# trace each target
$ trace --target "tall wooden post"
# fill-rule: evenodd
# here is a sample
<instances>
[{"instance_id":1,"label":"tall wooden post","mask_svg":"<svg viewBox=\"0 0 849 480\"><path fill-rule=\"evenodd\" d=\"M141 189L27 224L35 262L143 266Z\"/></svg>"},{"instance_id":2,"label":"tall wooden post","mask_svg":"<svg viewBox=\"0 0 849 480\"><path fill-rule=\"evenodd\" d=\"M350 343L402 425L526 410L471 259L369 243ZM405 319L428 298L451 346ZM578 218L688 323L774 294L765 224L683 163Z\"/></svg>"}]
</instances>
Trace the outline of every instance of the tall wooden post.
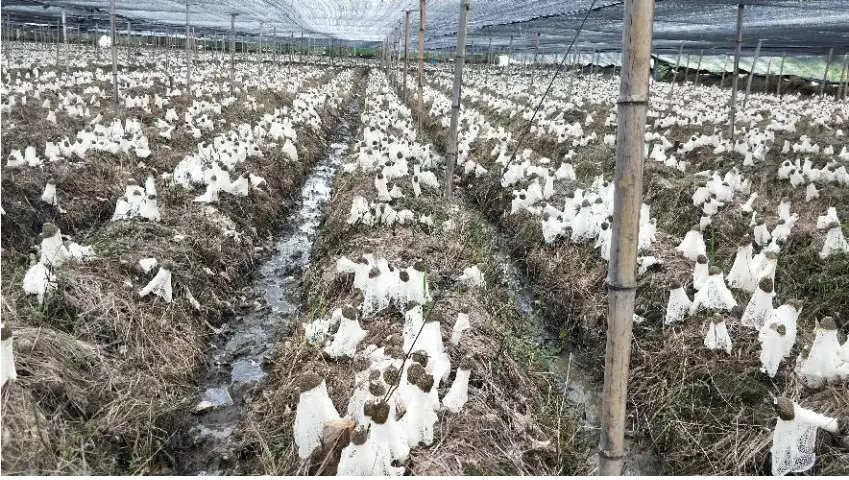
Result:
<instances>
[{"instance_id":1,"label":"tall wooden post","mask_svg":"<svg viewBox=\"0 0 849 480\"><path fill-rule=\"evenodd\" d=\"M649 92L649 78L654 0L625 0L622 64L619 98L617 102L618 115L612 232L612 242L607 279L609 309L605 358L605 371L600 421L599 462L598 474L608 476L622 475L625 457L624 433L625 429L627 388L635 297L640 209L642 202L644 151L644 138Z\"/></svg>"},{"instance_id":2,"label":"tall wooden post","mask_svg":"<svg viewBox=\"0 0 849 480\"><path fill-rule=\"evenodd\" d=\"M407 102L406 101L407 97L407 86L408 64L409 37L410 21L410 10L406 10L405 15L405 22L404 45L404 65L403 88L403 101Z\"/></svg>"},{"instance_id":3,"label":"tall wooden post","mask_svg":"<svg viewBox=\"0 0 849 480\"><path fill-rule=\"evenodd\" d=\"M513 36L510 36L507 63L505 75L505 88L509 88L509 83L511 71L511 67L513 54Z\"/></svg>"},{"instance_id":4,"label":"tall wooden post","mask_svg":"<svg viewBox=\"0 0 849 480\"><path fill-rule=\"evenodd\" d=\"M186 92L189 98L192 96L191 91L191 49L190 40L191 36L190 21L190 5L188 1L186 3L186 43L185 47L186 61Z\"/></svg>"},{"instance_id":5,"label":"tall wooden post","mask_svg":"<svg viewBox=\"0 0 849 480\"><path fill-rule=\"evenodd\" d=\"M62 19L62 29L64 48L65 52L64 53L64 65L67 69L69 62L69 51L68 36L65 10L63 8L61 17ZM11 36L9 39L11 40Z\"/></svg>"},{"instance_id":6,"label":"tall wooden post","mask_svg":"<svg viewBox=\"0 0 849 480\"><path fill-rule=\"evenodd\" d=\"M677 79L677 74L679 70L680 66L680 62L682 54L683 48L683 41L679 47L679 51L677 57L676 64L671 82L670 88L668 92L668 98L671 98L672 94L673 94Z\"/></svg>"},{"instance_id":7,"label":"tall wooden post","mask_svg":"<svg viewBox=\"0 0 849 480\"><path fill-rule=\"evenodd\" d=\"M131 58L132 50L132 46L131 27L131 23L127 21L127 43L126 41L127 47L127 65L130 65L132 62L132 56Z\"/></svg>"},{"instance_id":8,"label":"tall wooden post","mask_svg":"<svg viewBox=\"0 0 849 480\"><path fill-rule=\"evenodd\" d=\"M827 61L823 76L823 79L820 86L820 92L819 94L822 99L824 93L826 84L828 80L828 71L830 67L832 59L833 53L833 48L830 48L828 54Z\"/></svg>"},{"instance_id":9,"label":"tall wooden post","mask_svg":"<svg viewBox=\"0 0 849 480\"><path fill-rule=\"evenodd\" d=\"M235 20L236 14L231 12L230 53L230 83L232 88L235 77Z\"/></svg>"},{"instance_id":10,"label":"tall wooden post","mask_svg":"<svg viewBox=\"0 0 849 480\"><path fill-rule=\"evenodd\" d=\"M843 96L845 94L844 89L844 80L846 76L847 64L849 61L849 55L844 54L843 63L841 69L840 80L839 78L838 89L835 98L836 100L840 100Z\"/></svg>"},{"instance_id":11,"label":"tall wooden post","mask_svg":"<svg viewBox=\"0 0 849 480\"><path fill-rule=\"evenodd\" d=\"M97 63L98 62L100 62L101 58L101 53L98 35L99 29L99 25L97 22L95 25L94 41L94 45L96 56Z\"/></svg>"},{"instance_id":12,"label":"tall wooden post","mask_svg":"<svg viewBox=\"0 0 849 480\"><path fill-rule=\"evenodd\" d=\"M446 162L445 187L445 197L448 199L452 198L453 192L453 175L458 153L457 144L458 138L458 127L460 108L462 80L462 72L464 64L465 54L465 44L468 14L470 7L470 0L464 0L460 7L456 52L455 56L454 79L452 94L452 109L448 142L448 148Z\"/></svg>"},{"instance_id":13,"label":"tall wooden post","mask_svg":"<svg viewBox=\"0 0 849 480\"><path fill-rule=\"evenodd\" d=\"M594 73L595 69L596 47L594 47L590 58L589 73L591 75Z\"/></svg>"},{"instance_id":14,"label":"tall wooden post","mask_svg":"<svg viewBox=\"0 0 849 480\"><path fill-rule=\"evenodd\" d=\"M264 60L263 44L264 24L263 22L260 22L259 46L258 54L259 62L261 64Z\"/></svg>"},{"instance_id":15,"label":"tall wooden post","mask_svg":"<svg viewBox=\"0 0 849 480\"><path fill-rule=\"evenodd\" d=\"M492 68L492 63L493 59L492 52L492 37L489 37L489 43L487 56L485 68L485 85L489 85L488 78L489 80L490 71Z\"/></svg>"},{"instance_id":16,"label":"tall wooden post","mask_svg":"<svg viewBox=\"0 0 849 480\"><path fill-rule=\"evenodd\" d=\"M729 122L729 136L732 141L734 140L735 132L736 104L736 100L739 81L739 65L741 50L744 6L742 2L738 2L738 8L737 23L735 39L735 51L732 81L732 92L730 101Z\"/></svg>"},{"instance_id":17,"label":"tall wooden post","mask_svg":"<svg viewBox=\"0 0 849 480\"><path fill-rule=\"evenodd\" d=\"M118 81L117 58L116 44L117 42L117 32L115 18L116 0L111 0L109 5L110 11L111 49L113 81L113 97L115 112L114 111L116 117L118 116L119 106Z\"/></svg>"},{"instance_id":18,"label":"tall wooden post","mask_svg":"<svg viewBox=\"0 0 849 480\"><path fill-rule=\"evenodd\" d=\"M703 55L703 50L700 50L699 56L697 64L694 82L696 87L699 85L700 71Z\"/></svg>"},{"instance_id":19,"label":"tall wooden post","mask_svg":"<svg viewBox=\"0 0 849 480\"><path fill-rule=\"evenodd\" d=\"M535 36L534 52L533 59L533 65L531 69L531 74L529 88L529 92L533 92L535 76L536 75L538 55L540 37L540 33L538 31Z\"/></svg>"},{"instance_id":20,"label":"tall wooden post","mask_svg":"<svg viewBox=\"0 0 849 480\"><path fill-rule=\"evenodd\" d=\"M768 63L765 76L765 83L764 92L767 93L769 92L769 86L770 80L771 68L772 56L768 57Z\"/></svg>"},{"instance_id":21,"label":"tall wooden post","mask_svg":"<svg viewBox=\"0 0 849 480\"><path fill-rule=\"evenodd\" d=\"M417 104L419 113L418 122L418 127L419 135L421 135L423 126L423 118L424 114L423 109L423 76L424 54L426 7L426 0L420 0L419 7L418 51L418 63L417 92L418 100Z\"/></svg>"},{"instance_id":22,"label":"tall wooden post","mask_svg":"<svg viewBox=\"0 0 849 480\"><path fill-rule=\"evenodd\" d=\"M743 108L746 108L748 99L749 98L752 82L755 75L755 71L757 62L762 44L762 40L759 40L758 44L756 48L753 60L748 77L746 90L743 103Z\"/></svg>"},{"instance_id":23,"label":"tall wooden post","mask_svg":"<svg viewBox=\"0 0 849 480\"><path fill-rule=\"evenodd\" d=\"M55 64L56 68L58 68L60 63L60 39L61 23L57 21L57 26L55 40L55 55L56 53Z\"/></svg>"},{"instance_id":24,"label":"tall wooden post","mask_svg":"<svg viewBox=\"0 0 849 480\"><path fill-rule=\"evenodd\" d=\"M777 82L776 95L781 96L781 83L783 79L783 70L785 57L785 53L782 53L779 71Z\"/></svg>"}]
</instances>

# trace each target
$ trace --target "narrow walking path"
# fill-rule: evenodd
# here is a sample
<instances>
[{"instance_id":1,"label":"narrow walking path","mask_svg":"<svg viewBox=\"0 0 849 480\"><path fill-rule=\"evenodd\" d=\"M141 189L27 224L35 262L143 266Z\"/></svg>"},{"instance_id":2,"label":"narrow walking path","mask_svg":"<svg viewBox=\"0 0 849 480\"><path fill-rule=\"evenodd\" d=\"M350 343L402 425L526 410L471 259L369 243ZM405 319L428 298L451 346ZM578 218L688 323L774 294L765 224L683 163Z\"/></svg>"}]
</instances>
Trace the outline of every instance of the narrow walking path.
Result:
<instances>
[{"instance_id":1,"label":"narrow walking path","mask_svg":"<svg viewBox=\"0 0 849 480\"><path fill-rule=\"evenodd\" d=\"M238 474L239 467L233 463L234 434L254 397L265 385L266 365L272 358L275 344L286 332L291 325L291 320L299 311L299 273L310 261L313 241L331 195L331 186L338 170L349 148L352 133L356 133L359 114L359 94L356 90L350 98L346 113L331 137L327 151L305 182L299 200L299 207L284 222L287 226L276 245L274 255L259 267L252 289L256 297L253 311L239 318L225 337L226 341L211 352L207 370L199 381L200 401L188 418L187 451L177 460L179 473L205 475Z\"/></svg>"}]
</instances>

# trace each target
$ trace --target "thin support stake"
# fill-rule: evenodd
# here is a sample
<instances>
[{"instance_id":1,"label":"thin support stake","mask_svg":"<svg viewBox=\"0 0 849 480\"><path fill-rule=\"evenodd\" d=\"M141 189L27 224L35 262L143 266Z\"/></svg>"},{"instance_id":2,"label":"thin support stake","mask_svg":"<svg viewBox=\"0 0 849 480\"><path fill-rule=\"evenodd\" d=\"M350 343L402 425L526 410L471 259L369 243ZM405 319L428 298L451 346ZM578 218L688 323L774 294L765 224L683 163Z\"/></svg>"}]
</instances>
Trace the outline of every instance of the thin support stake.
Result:
<instances>
[{"instance_id":1,"label":"thin support stake","mask_svg":"<svg viewBox=\"0 0 849 480\"><path fill-rule=\"evenodd\" d=\"M423 118L424 114L423 109L423 76L424 54L425 29L426 9L426 0L420 0L419 9L418 49L418 67L417 90L418 102L418 131L421 132L423 127Z\"/></svg>"},{"instance_id":2,"label":"thin support stake","mask_svg":"<svg viewBox=\"0 0 849 480\"><path fill-rule=\"evenodd\" d=\"M746 108L751 89L752 83L755 73L757 62L762 44L762 40L759 40L755 52L752 64L749 73L748 77L746 90L743 103L743 108Z\"/></svg>"},{"instance_id":3,"label":"thin support stake","mask_svg":"<svg viewBox=\"0 0 849 480\"><path fill-rule=\"evenodd\" d=\"M735 46L734 61L732 81L732 92L730 101L729 122L729 136L732 141L734 140L735 130L736 104L736 100L739 81L739 67L742 39L742 33L744 6L741 1L738 5L738 11L736 32L735 39Z\"/></svg>"},{"instance_id":4,"label":"thin support stake","mask_svg":"<svg viewBox=\"0 0 849 480\"><path fill-rule=\"evenodd\" d=\"M830 48L828 54L826 65L823 75L823 79L820 86L820 91L819 96L822 98L824 94L826 84L828 80L828 71L830 67L833 55L833 48Z\"/></svg>"},{"instance_id":5,"label":"thin support stake","mask_svg":"<svg viewBox=\"0 0 849 480\"><path fill-rule=\"evenodd\" d=\"M679 72L681 58L683 49L683 41L679 48L678 57L677 55L676 65L674 70L669 92L668 93L668 98L671 98L676 84L677 76L678 70Z\"/></svg>"},{"instance_id":6,"label":"thin support stake","mask_svg":"<svg viewBox=\"0 0 849 480\"><path fill-rule=\"evenodd\" d=\"M446 163L445 190L445 197L448 199L452 198L453 192L453 173L458 154L458 127L461 97L462 77L465 55L465 45L468 15L470 7L470 0L464 0L460 7L455 63L454 80L452 94L452 107Z\"/></svg>"}]
</instances>

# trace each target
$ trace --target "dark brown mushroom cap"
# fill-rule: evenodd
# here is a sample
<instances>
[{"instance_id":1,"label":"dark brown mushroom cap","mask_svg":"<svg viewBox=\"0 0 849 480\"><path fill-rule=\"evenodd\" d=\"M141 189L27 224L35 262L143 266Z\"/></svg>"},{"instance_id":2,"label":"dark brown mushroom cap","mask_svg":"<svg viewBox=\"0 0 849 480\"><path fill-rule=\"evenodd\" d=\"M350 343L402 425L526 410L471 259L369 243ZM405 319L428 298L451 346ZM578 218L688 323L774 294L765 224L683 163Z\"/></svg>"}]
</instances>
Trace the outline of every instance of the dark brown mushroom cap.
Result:
<instances>
[{"instance_id":1,"label":"dark brown mushroom cap","mask_svg":"<svg viewBox=\"0 0 849 480\"><path fill-rule=\"evenodd\" d=\"M776 260L778 257L777 253L776 253L773 251L769 251L765 253L765 255L766 259L771 260Z\"/></svg>"},{"instance_id":2,"label":"dark brown mushroom cap","mask_svg":"<svg viewBox=\"0 0 849 480\"><path fill-rule=\"evenodd\" d=\"M160 268L165 269L171 272L173 272L175 268L175 266L173 262L168 260L165 260L160 264Z\"/></svg>"},{"instance_id":3,"label":"dark brown mushroom cap","mask_svg":"<svg viewBox=\"0 0 849 480\"><path fill-rule=\"evenodd\" d=\"M47 222L42 225L42 233L46 239L55 235L60 231L58 229L53 223Z\"/></svg>"},{"instance_id":4,"label":"dark brown mushroom cap","mask_svg":"<svg viewBox=\"0 0 849 480\"><path fill-rule=\"evenodd\" d=\"M742 247L746 247L750 245L751 243L751 239L748 235L744 235L738 242L738 246Z\"/></svg>"},{"instance_id":5,"label":"dark brown mushroom cap","mask_svg":"<svg viewBox=\"0 0 849 480\"><path fill-rule=\"evenodd\" d=\"M0 331L0 340L4 341L12 337L12 332L11 327L7 324L5 324Z\"/></svg>"},{"instance_id":6,"label":"dark brown mushroom cap","mask_svg":"<svg viewBox=\"0 0 849 480\"><path fill-rule=\"evenodd\" d=\"M584 199L582 202L582 207L590 207L591 205L590 201L588 199Z\"/></svg>"},{"instance_id":7,"label":"dark brown mushroom cap","mask_svg":"<svg viewBox=\"0 0 849 480\"><path fill-rule=\"evenodd\" d=\"M413 362L408 368L407 371L407 379L408 383L413 384L417 383L422 375L426 375L426 370L422 364Z\"/></svg>"},{"instance_id":8,"label":"dark brown mushroom cap","mask_svg":"<svg viewBox=\"0 0 849 480\"><path fill-rule=\"evenodd\" d=\"M383 375L383 380L389 385L395 385L398 381L400 376L399 371L394 365L390 365L384 370Z\"/></svg>"},{"instance_id":9,"label":"dark brown mushroom cap","mask_svg":"<svg viewBox=\"0 0 849 480\"><path fill-rule=\"evenodd\" d=\"M363 408L364 414L368 416L377 424L384 424L388 418L390 409L388 403L382 400L371 402L366 402Z\"/></svg>"},{"instance_id":10,"label":"dark brown mushroom cap","mask_svg":"<svg viewBox=\"0 0 849 480\"><path fill-rule=\"evenodd\" d=\"M765 224L765 220L762 218L758 218L760 219L757 219L756 223L758 226L763 225Z\"/></svg>"},{"instance_id":11,"label":"dark brown mushroom cap","mask_svg":"<svg viewBox=\"0 0 849 480\"><path fill-rule=\"evenodd\" d=\"M778 220L777 225L783 225L787 222L785 221L787 220L783 219L783 218Z\"/></svg>"},{"instance_id":12,"label":"dark brown mushroom cap","mask_svg":"<svg viewBox=\"0 0 849 480\"><path fill-rule=\"evenodd\" d=\"M840 226L839 222L835 221L830 221L826 227L826 228L830 230L836 228L840 228Z\"/></svg>"},{"instance_id":13,"label":"dark brown mushroom cap","mask_svg":"<svg viewBox=\"0 0 849 480\"><path fill-rule=\"evenodd\" d=\"M308 372L299 376L297 381L296 386L300 391L301 393L309 391L317 387L322 383L323 379L319 377L316 373L312 372Z\"/></svg>"},{"instance_id":14,"label":"dark brown mushroom cap","mask_svg":"<svg viewBox=\"0 0 849 480\"><path fill-rule=\"evenodd\" d=\"M800 299L794 299L789 299L784 303L792 307L798 312L801 307L802 303Z\"/></svg>"},{"instance_id":15,"label":"dark brown mushroom cap","mask_svg":"<svg viewBox=\"0 0 849 480\"><path fill-rule=\"evenodd\" d=\"M825 316L819 323L819 328L826 330L836 330L837 326L834 318L830 316Z\"/></svg>"},{"instance_id":16,"label":"dark brown mushroom cap","mask_svg":"<svg viewBox=\"0 0 849 480\"><path fill-rule=\"evenodd\" d=\"M777 332L778 334L782 336L786 335L786 326L783 324L774 323L770 325L770 328Z\"/></svg>"},{"instance_id":17,"label":"dark brown mushroom cap","mask_svg":"<svg viewBox=\"0 0 849 480\"><path fill-rule=\"evenodd\" d=\"M602 204L603 202L603 200L599 197L597 197L594 202L596 204Z\"/></svg>"},{"instance_id":18,"label":"dark brown mushroom cap","mask_svg":"<svg viewBox=\"0 0 849 480\"><path fill-rule=\"evenodd\" d=\"M354 371L358 373L367 370L370 366L369 360L363 357L356 357L353 361L352 367L354 368Z\"/></svg>"},{"instance_id":19,"label":"dark brown mushroom cap","mask_svg":"<svg viewBox=\"0 0 849 480\"><path fill-rule=\"evenodd\" d=\"M713 266L709 268L709 275L714 276L712 275L717 275L721 274L721 270L720 268L716 266Z\"/></svg>"},{"instance_id":20,"label":"dark brown mushroom cap","mask_svg":"<svg viewBox=\"0 0 849 480\"><path fill-rule=\"evenodd\" d=\"M138 186L138 182L133 178L129 178L131 179L128 179L127 184L129 186Z\"/></svg>"},{"instance_id":21,"label":"dark brown mushroom cap","mask_svg":"<svg viewBox=\"0 0 849 480\"><path fill-rule=\"evenodd\" d=\"M369 385L369 392L376 397L381 397L386 394L386 390L384 386L381 382L377 381L371 381ZM379 376L379 371L378 374Z\"/></svg>"},{"instance_id":22,"label":"dark brown mushroom cap","mask_svg":"<svg viewBox=\"0 0 849 480\"><path fill-rule=\"evenodd\" d=\"M708 263L708 259L705 255L701 254L697 256L697 263L702 264L706 264Z\"/></svg>"},{"instance_id":23,"label":"dark brown mushroom cap","mask_svg":"<svg viewBox=\"0 0 849 480\"><path fill-rule=\"evenodd\" d=\"M429 393L434 385L434 379L432 375L425 373L419 376L418 381L414 384L417 386L425 393Z\"/></svg>"},{"instance_id":24,"label":"dark brown mushroom cap","mask_svg":"<svg viewBox=\"0 0 849 480\"><path fill-rule=\"evenodd\" d=\"M701 228L699 224L695 224L691 227L691 231L701 232Z\"/></svg>"},{"instance_id":25,"label":"dark brown mushroom cap","mask_svg":"<svg viewBox=\"0 0 849 480\"><path fill-rule=\"evenodd\" d=\"M50 185L56 185L56 181L55 178L51 177L49 179L48 177L47 184Z\"/></svg>"},{"instance_id":26,"label":"dark brown mushroom cap","mask_svg":"<svg viewBox=\"0 0 849 480\"><path fill-rule=\"evenodd\" d=\"M369 272L369 278L375 278L379 276L380 274L380 270L375 266L371 268Z\"/></svg>"},{"instance_id":27,"label":"dark brown mushroom cap","mask_svg":"<svg viewBox=\"0 0 849 480\"><path fill-rule=\"evenodd\" d=\"M609 228L609 224L606 222L602 222L601 227L602 230L607 230Z\"/></svg>"},{"instance_id":28,"label":"dark brown mushroom cap","mask_svg":"<svg viewBox=\"0 0 849 480\"><path fill-rule=\"evenodd\" d=\"M135 196L141 196L142 194L143 193L139 190L134 190L132 195Z\"/></svg>"},{"instance_id":29,"label":"dark brown mushroom cap","mask_svg":"<svg viewBox=\"0 0 849 480\"><path fill-rule=\"evenodd\" d=\"M354 307L350 305L345 305L342 309L342 316L350 320L356 320L357 316L357 309Z\"/></svg>"},{"instance_id":30,"label":"dark brown mushroom cap","mask_svg":"<svg viewBox=\"0 0 849 480\"><path fill-rule=\"evenodd\" d=\"M565 196L568 198L573 199L575 198L575 193L572 191L568 191Z\"/></svg>"},{"instance_id":31,"label":"dark brown mushroom cap","mask_svg":"<svg viewBox=\"0 0 849 480\"><path fill-rule=\"evenodd\" d=\"M739 305L734 305L736 306L732 307L729 313L731 317L739 319L741 318L743 313L744 313L743 307Z\"/></svg>"},{"instance_id":32,"label":"dark brown mushroom cap","mask_svg":"<svg viewBox=\"0 0 849 480\"><path fill-rule=\"evenodd\" d=\"M427 366L429 357L427 353L423 350L418 350L413 352L411 356L414 362L416 362L424 367Z\"/></svg>"},{"instance_id":33,"label":"dark brown mushroom cap","mask_svg":"<svg viewBox=\"0 0 849 480\"><path fill-rule=\"evenodd\" d=\"M795 417L795 412L794 403L789 399L785 397L781 397L776 400L774 407L780 419L787 421L793 420Z\"/></svg>"},{"instance_id":34,"label":"dark brown mushroom cap","mask_svg":"<svg viewBox=\"0 0 849 480\"><path fill-rule=\"evenodd\" d=\"M363 445L367 441L369 436L369 432L367 428L360 426L353 431L351 435L351 442L355 445L359 445L357 446Z\"/></svg>"},{"instance_id":35,"label":"dark brown mushroom cap","mask_svg":"<svg viewBox=\"0 0 849 480\"><path fill-rule=\"evenodd\" d=\"M474 357L471 355L465 355L460 359L459 369L469 370L472 368L474 361Z\"/></svg>"},{"instance_id":36,"label":"dark brown mushroom cap","mask_svg":"<svg viewBox=\"0 0 849 480\"><path fill-rule=\"evenodd\" d=\"M148 201L149 200L156 201L157 199L157 195L155 194L151 194L147 196Z\"/></svg>"},{"instance_id":37,"label":"dark brown mushroom cap","mask_svg":"<svg viewBox=\"0 0 849 480\"><path fill-rule=\"evenodd\" d=\"M680 281L674 279L669 282L669 289L672 290L676 290L682 287L682 285Z\"/></svg>"},{"instance_id":38,"label":"dark brown mushroom cap","mask_svg":"<svg viewBox=\"0 0 849 480\"><path fill-rule=\"evenodd\" d=\"M723 316L717 313L712 317L712 323L717 324L724 322L725 320Z\"/></svg>"},{"instance_id":39,"label":"dark brown mushroom cap","mask_svg":"<svg viewBox=\"0 0 849 480\"><path fill-rule=\"evenodd\" d=\"M413 267L416 271L421 272L426 272L428 268L427 263L423 260L419 260L414 263Z\"/></svg>"}]
</instances>

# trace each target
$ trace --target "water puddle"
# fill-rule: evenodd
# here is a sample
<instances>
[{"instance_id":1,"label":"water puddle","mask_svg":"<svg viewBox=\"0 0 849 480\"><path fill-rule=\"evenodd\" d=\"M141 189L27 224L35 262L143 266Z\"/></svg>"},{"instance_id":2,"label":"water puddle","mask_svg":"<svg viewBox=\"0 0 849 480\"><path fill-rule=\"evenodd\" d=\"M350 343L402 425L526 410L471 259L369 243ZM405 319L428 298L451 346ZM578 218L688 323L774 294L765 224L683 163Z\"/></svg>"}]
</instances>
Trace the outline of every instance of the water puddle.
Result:
<instances>
[{"instance_id":1,"label":"water puddle","mask_svg":"<svg viewBox=\"0 0 849 480\"><path fill-rule=\"evenodd\" d=\"M356 123L359 116L358 98L355 94L348 107L348 111L331 137L327 151L306 181L301 191L299 207L284 221L287 226L276 246L273 256L259 267L252 288L257 297L253 311L235 320L226 336L226 341L212 351L207 371L200 381L201 396L188 423L188 450L178 460L179 469L185 474L208 475L236 474L229 465L232 459L234 443L232 436L254 394L261 390L267 375L265 367L273 356L275 344L299 309L298 277L303 268L308 265L317 229L331 195L331 186L337 170L344 160L352 134L356 133Z\"/></svg>"},{"instance_id":2,"label":"water puddle","mask_svg":"<svg viewBox=\"0 0 849 480\"><path fill-rule=\"evenodd\" d=\"M563 393L580 423L579 428L585 431L592 444L598 444L599 416L602 397L602 384L593 381L588 368L582 365L576 355L568 351L562 351L550 368L557 378ZM538 316L534 308L535 300L528 277L512 261L507 253L506 239L498 237L496 245L491 254L499 269L501 276L507 287L510 296L518 311L528 322L537 342L545 347L563 344L546 330L544 319ZM623 475L661 475L661 464L655 455L643 449L626 437L627 456ZM593 470L597 467L597 455L592 455L587 460Z\"/></svg>"}]
</instances>

